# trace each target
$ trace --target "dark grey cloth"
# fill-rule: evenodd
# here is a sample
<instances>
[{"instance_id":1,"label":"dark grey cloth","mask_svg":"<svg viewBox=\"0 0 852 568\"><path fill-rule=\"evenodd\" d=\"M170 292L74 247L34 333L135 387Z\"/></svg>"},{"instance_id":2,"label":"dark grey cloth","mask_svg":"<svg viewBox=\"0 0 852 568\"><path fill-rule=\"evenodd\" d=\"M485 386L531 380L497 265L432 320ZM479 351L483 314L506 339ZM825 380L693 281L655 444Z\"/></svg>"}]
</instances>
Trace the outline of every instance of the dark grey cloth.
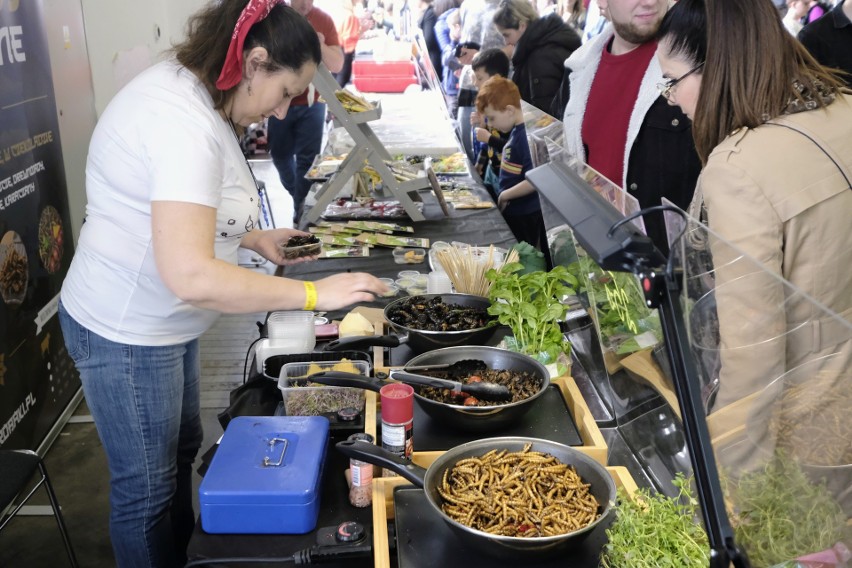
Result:
<instances>
[{"instance_id":1,"label":"dark grey cloth","mask_svg":"<svg viewBox=\"0 0 852 568\"><path fill-rule=\"evenodd\" d=\"M429 57L439 82L443 74L443 68L441 58L441 48L438 42L435 28L437 23L437 17L432 6L430 4L424 11L418 23L419 26L422 31Z\"/></svg>"},{"instance_id":2,"label":"dark grey cloth","mask_svg":"<svg viewBox=\"0 0 852 568\"><path fill-rule=\"evenodd\" d=\"M512 59L513 69L512 80L518 86L522 99L547 113L551 112L551 105L555 96L559 92L565 70L564 63L570 54L581 45L581 40L577 33L556 14L552 14L531 22L517 44Z\"/></svg>"},{"instance_id":3,"label":"dark grey cloth","mask_svg":"<svg viewBox=\"0 0 852 568\"><path fill-rule=\"evenodd\" d=\"M646 114L630 153L625 190L638 199L640 206L644 208L660 204L661 198L667 198L685 211L692 200L701 165L694 144L690 121L677 106L670 106L663 97L658 97ZM643 216L647 234L662 251L668 251L664 220L661 212Z\"/></svg>"},{"instance_id":4,"label":"dark grey cloth","mask_svg":"<svg viewBox=\"0 0 852 568\"><path fill-rule=\"evenodd\" d=\"M798 39L821 64L845 71L847 74L844 78L848 86L852 86L852 23L843 11L843 1L823 17L805 26L798 34Z\"/></svg>"}]
</instances>

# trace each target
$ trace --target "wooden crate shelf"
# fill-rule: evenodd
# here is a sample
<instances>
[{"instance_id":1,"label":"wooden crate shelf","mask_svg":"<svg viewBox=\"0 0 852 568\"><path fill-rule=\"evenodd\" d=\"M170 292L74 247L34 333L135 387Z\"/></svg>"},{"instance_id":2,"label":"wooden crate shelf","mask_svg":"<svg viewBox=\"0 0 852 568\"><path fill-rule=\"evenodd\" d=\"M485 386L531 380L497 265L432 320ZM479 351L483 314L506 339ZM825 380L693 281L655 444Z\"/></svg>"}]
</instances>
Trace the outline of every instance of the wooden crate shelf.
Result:
<instances>
[{"instance_id":1,"label":"wooden crate shelf","mask_svg":"<svg viewBox=\"0 0 852 568\"><path fill-rule=\"evenodd\" d=\"M387 522L394 519L393 492L395 487L402 485L411 485L408 481L400 477L374 478L373 485L373 500L372 507L374 532L373 537L375 568L391 568L387 527ZM606 468L613 478L616 488L623 488L631 497L638 487L627 469L619 466ZM420 460L414 459L421 466L425 463L421 456Z\"/></svg>"}]
</instances>

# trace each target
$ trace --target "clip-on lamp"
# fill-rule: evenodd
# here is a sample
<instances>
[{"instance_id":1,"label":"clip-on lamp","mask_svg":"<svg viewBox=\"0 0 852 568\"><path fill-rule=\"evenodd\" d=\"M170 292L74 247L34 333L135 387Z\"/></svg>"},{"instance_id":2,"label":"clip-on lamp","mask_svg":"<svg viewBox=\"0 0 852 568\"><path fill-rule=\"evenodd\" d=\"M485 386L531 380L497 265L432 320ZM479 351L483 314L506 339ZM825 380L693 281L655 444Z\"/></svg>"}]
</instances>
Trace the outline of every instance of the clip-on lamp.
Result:
<instances>
[{"instance_id":1,"label":"clip-on lamp","mask_svg":"<svg viewBox=\"0 0 852 568\"><path fill-rule=\"evenodd\" d=\"M737 547L732 529L725 511L723 496L701 399L696 368L690 349L679 297L682 287L682 271L671 270L670 264L649 238L627 221L636 216L650 212L673 208L660 206L641 211L636 215L626 218L567 165L561 162L552 162L529 171L526 177L538 191L540 198L561 215L584 250L602 269L636 274L640 280L647 305L659 311L667 355L670 361L676 395L681 409L683 427L693 469L696 488L711 551L710 568L727 568L731 563L738 568L750 568L747 555Z\"/></svg>"}]
</instances>

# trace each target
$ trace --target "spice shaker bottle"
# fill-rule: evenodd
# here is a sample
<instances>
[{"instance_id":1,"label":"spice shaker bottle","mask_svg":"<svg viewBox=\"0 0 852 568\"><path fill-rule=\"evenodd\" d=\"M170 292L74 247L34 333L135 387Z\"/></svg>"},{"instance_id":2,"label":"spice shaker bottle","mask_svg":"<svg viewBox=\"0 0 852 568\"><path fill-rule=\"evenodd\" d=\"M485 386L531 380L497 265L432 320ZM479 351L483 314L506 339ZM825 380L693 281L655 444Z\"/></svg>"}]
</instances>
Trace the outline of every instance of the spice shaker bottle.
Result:
<instances>
[{"instance_id":1,"label":"spice shaker bottle","mask_svg":"<svg viewBox=\"0 0 852 568\"><path fill-rule=\"evenodd\" d=\"M410 385L398 383L383 386L380 391L382 425L381 423L381 439L383 448L405 459L411 459L413 447L413 410L414 390ZM383 475L388 476L396 475L385 468Z\"/></svg>"},{"instance_id":2,"label":"spice shaker bottle","mask_svg":"<svg viewBox=\"0 0 852 568\"><path fill-rule=\"evenodd\" d=\"M351 484L349 494L349 502L356 507L366 507L371 505L372 501L372 489L373 465L369 463L350 457L350 468ZM348 437L348 440L362 440L370 443L374 443L373 436L367 433L356 433Z\"/></svg>"}]
</instances>

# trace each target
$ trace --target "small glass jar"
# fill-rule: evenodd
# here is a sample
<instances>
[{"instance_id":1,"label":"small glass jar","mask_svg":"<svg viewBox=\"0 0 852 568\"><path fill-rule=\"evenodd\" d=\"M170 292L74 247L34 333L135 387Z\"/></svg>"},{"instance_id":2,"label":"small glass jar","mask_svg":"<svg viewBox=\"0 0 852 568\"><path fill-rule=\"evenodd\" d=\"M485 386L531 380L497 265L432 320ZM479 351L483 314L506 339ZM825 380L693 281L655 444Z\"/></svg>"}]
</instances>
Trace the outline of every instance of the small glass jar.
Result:
<instances>
[{"instance_id":1,"label":"small glass jar","mask_svg":"<svg viewBox=\"0 0 852 568\"><path fill-rule=\"evenodd\" d=\"M353 506L362 508L372 505L372 491L373 465L369 463L350 457L350 473L351 479L349 495L349 501ZM362 440L370 443L374 443L374 437L367 433L356 433L348 437L348 440Z\"/></svg>"}]
</instances>

